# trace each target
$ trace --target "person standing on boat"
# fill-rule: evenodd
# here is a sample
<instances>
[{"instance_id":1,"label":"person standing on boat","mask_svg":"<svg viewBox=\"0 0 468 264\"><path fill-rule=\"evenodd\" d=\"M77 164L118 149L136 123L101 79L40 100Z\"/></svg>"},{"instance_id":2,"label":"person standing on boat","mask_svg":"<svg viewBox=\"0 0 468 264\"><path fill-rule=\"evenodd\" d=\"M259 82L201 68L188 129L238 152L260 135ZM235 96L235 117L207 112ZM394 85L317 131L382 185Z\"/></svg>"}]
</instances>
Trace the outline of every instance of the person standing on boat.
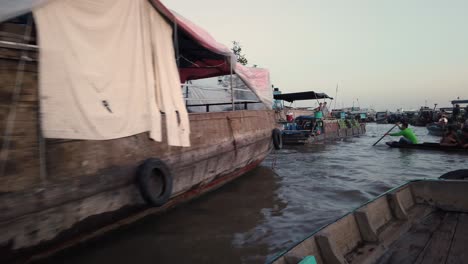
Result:
<instances>
[{"instance_id":1,"label":"person standing on boat","mask_svg":"<svg viewBox=\"0 0 468 264\"><path fill-rule=\"evenodd\" d=\"M329 110L327 106L327 102L324 102L322 107L323 117L326 118L327 118L329 114Z\"/></svg>"},{"instance_id":2,"label":"person standing on boat","mask_svg":"<svg viewBox=\"0 0 468 264\"><path fill-rule=\"evenodd\" d=\"M322 111L323 107L323 103L321 102L320 102L318 107L313 110L317 112L319 111Z\"/></svg>"},{"instance_id":3,"label":"person standing on boat","mask_svg":"<svg viewBox=\"0 0 468 264\"><path fill-rule=\"evenodd\" d=\"M458 120L459 115L461 111L459 103L458 105L457 103L453 109L452 114L452 121L455 122Z\"/></svg>"},{"instance_id":4,"label":"person standing on boat","mask_svg":"<svg viewBox=\"0 0 468 264\"><path fill-rule=\"evenodd\" d=\"M401 123L403 124L397 123L396 125L400 128L400 132L394 133L388 133L385 135L396 136L402 136L399 141L399 143L406 144L418 144L418 142L417 138L412 130L408 127L408 123L406 122Z\"/></svg>"}]
</instances>

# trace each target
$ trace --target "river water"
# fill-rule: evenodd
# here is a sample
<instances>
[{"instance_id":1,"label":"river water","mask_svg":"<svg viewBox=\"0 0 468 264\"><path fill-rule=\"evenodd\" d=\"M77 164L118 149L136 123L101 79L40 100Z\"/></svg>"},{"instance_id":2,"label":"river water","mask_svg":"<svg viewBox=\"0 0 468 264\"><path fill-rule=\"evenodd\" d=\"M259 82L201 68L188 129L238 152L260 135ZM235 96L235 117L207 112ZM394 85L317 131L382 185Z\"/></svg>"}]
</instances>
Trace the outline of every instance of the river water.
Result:
<instances>
[{"instance_id":1,"label":"river water","mask_svg":"<svg viewBox=\"0 0 468 264\"><path fill-rule=\"evenodd\" d=\"M63 252L46 261L54 263L195 263L264 263L266 259L271 257L302 239L315 230L381 193L412 179L435 178L448 171L467 168L468 155L427 151L390 149L384 143L386 139L374 147L370 146L393 125L368 124L366 135L333 143L305 146L288 147L270 154L260 167L217 190L159 216L150 216L134 224L93 241ZM435 142L439 139L428 135L425 128L412 127L420 141Z\"/></svg>"}]
</instances>

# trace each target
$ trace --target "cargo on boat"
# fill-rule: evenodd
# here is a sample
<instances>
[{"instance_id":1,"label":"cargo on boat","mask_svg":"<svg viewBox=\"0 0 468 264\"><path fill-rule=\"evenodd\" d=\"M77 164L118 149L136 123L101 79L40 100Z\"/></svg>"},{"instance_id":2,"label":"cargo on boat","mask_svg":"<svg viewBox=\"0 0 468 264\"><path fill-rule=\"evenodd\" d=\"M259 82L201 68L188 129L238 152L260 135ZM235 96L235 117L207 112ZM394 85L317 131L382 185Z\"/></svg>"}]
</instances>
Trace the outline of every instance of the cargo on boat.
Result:
<instances>
[{"instance_id":1,"label":"cargo on boat","mask_svg":"<svg viewBox=\"0 0 468 264\"><path fill-rule=\"evenodd\" d=\"M389 191L370 201L339 219L315 232L289 249L273 258L269 263L281 264L304 263L332 264L367 263L393 264L408 263L468 263L468 254L466 248L466 240L468 236L468 200L466 193L468 186L468 181L458 180L415 180Z\"/></svg>"},{"instance_id":2,"label":"cargo on boat","mask_svg":"<svg viewBox=\"0 0 468 264\"><path fill-rule=\"evenodd\" d=\"M19 256L30 255L40 249L61 248L103 233L151 213L157 213L216 188L254 168L266 157L272 148L272 132L276 125L268 69L249 68L236 63L235 56L229 49L215 41L207 32L165 7L157 0L96 1L91 9L84 1L57 1L32 1L30 6L10 4L0 10L0 104L2 137L0 191L0 262L15 260ZM227 81L213 88L227 96L221 99L199 96L206 94L192 85L190 81L218 76ZM242 87L233 87L233 82L242 83ZM250 93L249 100L244 99L246 93Z\"/></svg>"}]
</instances>

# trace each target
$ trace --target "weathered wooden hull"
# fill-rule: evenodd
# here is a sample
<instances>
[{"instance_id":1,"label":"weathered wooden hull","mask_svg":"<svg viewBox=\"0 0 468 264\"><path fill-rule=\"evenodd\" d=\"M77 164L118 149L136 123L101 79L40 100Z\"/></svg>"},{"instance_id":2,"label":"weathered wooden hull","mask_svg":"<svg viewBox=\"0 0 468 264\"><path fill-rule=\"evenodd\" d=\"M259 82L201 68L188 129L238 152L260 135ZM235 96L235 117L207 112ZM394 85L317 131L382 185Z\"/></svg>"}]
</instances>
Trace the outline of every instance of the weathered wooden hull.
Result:
<instances>
[{"instance_id":1,"label":"weathered wooden hull","mask_svg":"<svg viewBox=\"0 0 468 264\"><path fill-rule=\"evenodd\" d=\"M16 252L26 251L44 243L51 245L77 236L123 219L130 213L140 212L145 206L135 182L136 168L148 158L159 158L168 165L173 175L173 189L171 199L165 206L149 211L158 212L220 186L253 168L265 158L272 148L271 134L275 124L274 111L243 111L190 114L191 134L191 147L187 148L167 146L165 137L161 143L150 140L147 133L114 140L96 141L48 139L42 141L39 136L37 73L36 55L32 53L25 69L11 135L8 154L3 153L1 162L6 166L0 181L0 251L14 254L2 254L0 259L14 257ZM0 113L2 121L0 127L4 132L11 109L19 51L12 49L1 49L0 54ZM2 135L2 143L7 139Z\"/></svg>"},{"instance_id":2,"label":"weathered wooden hull","mask_svg":"<svg viewBox=\"0 0 468 264\"><path fill-rule=\"evenodd\" d=\"M330 140L330 141L344 138L353 137L359 136L365 134L366 130L366 124L362 123L359 127L344 128L340 128L338 122L334 120L330 121L324 120L324 133L317 135L313 135L310 131L304 130L284 130L282 135L283 137L283 144L287 145L310 144Z\"/></svg>"},{"instance_id":3,"label":"weathered wooden hull","mask_svg":"<svg viewBox=\"0 0 468 264\"><path fill-rule=\"evenodd\" d=\"M383 263L387 264L408 263L468 263L468 254L466 254L466 239L468 223L468 199L465 192L468 187L468 181L436 180L418 180L410 182L388 192L367 203L332 223L320 229L283 253L275 257L270 263L283 264L297 263L307 256L314 256L319 264L342 263Z\"/></svg>"}]
</instances>

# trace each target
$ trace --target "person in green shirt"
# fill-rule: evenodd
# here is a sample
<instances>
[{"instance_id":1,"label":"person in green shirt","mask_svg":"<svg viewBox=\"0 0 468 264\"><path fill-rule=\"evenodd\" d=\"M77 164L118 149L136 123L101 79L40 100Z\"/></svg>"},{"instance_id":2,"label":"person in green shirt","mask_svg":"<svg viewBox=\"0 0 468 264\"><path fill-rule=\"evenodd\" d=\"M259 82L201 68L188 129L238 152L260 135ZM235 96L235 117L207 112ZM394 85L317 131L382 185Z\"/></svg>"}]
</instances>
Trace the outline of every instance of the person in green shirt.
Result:
<instances>
[{"instance_id":1,"label":"person in green shirt","mask_svg":"<svg viewBox=\"0 0 468 264\"><path fill-rule=\"evenodd\" d=\"M396 136L402 136L399 141L399 143L406 144L418 144L418 142L417 138L414 133L409 127L408 129L408 123L406 122L404 122L400 125L398 122L397 125L400 129L400 132L394 133L388 133L385 135Z\"/></svg>"}]
</instances>

